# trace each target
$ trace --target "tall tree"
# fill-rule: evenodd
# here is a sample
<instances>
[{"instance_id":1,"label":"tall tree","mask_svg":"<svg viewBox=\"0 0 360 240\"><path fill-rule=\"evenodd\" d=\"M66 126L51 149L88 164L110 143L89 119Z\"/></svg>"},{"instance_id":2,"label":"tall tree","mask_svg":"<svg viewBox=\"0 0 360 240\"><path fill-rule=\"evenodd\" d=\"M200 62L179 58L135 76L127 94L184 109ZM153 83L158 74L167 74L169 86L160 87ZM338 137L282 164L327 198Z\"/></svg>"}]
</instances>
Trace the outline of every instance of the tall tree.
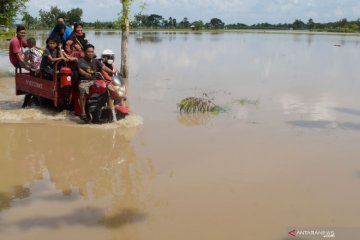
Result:
<instances>
[{"instance_id":1,"label":"tall tree","mask_svg":"<svg viewBox=\"0 0 360 240\"><path fill-rule=\"evenodd\" d=\"M40 22L44 25L48 27L54 26L56 23L58 15L59 16L66 16L66 13L62 10L60 9L56 6L51 6L49 11L46 11L42 9L40 9L39 14L40 18Z\"/></svg>"},{"instance_id":2,"label":"tall tree","mask_svg":"<svg viewBox=\"0 0 360 240\"><path fill-rule=\"evenodd\" d=\"M182 21L179 23L179 27L182 28L186 29L189 28L190 28L191 24L188 20L187 16L186 18L185 16Z\"/></svg>"},{"instance_id":3,"label":"tall tree","mask_svg":"<svg viewBox=\"0 0 360 240\"><path fill-rule=\"evenodd\" d=\"M29 29L32 27L35 27L37 25L38 19L31 16L28 12L24 11L22 14L23 18L22 16L22 22L25 27Z\"/></svg>"},{"instance_id":4,"label":"tall tree","mask_svg":"<svg viewBox=\"0 0 360 240\"><path fill-rule=\"evenodd\" d=\"M193 25L195 30L201 30L203 28L204 24L201 20L197 21L196 21L191 24Z\"/></svg>"},{"instance_id":5,"label":"tall tree","mask_svg":"<svg viewBox=\"0 0 360 240\"><path fill-rule=\"evenodd\" d=\"M122 32L121 53L121 68L120 70L123 77L127 79L129 74L128 65L128 47L129 27L129 13L130 7L132 0L120 0L122 7L121 28Z\"/></svg>"},{"instance_id":6,"label":"tall tree","mask_svg":"<svg viewBox=\"0 0 360 240\"><path fill-rule=\"evenodd\" d=\"M141 27L145 26L145 24L147 20L148 16L143 14L146 8L146 3L144 2L142 2L139 7L140 8L140 12L134 15L134 21L132 22L132 26L137 27ZM121 20L120 21L121 23Z\"/></svg>"},{"instance_id":7,"label":"tall tree","mask_svg":"<svg viewBox=\"0 0 360 240\"><path fill-rule=\"evenodd\" d=\"M224 22L221 22L223 21L217 18L212 18L210 21L210 27L214 29L220 29L224 28L224 24L225 26Z\"/></svg>"},{"instance_id":8,"label":"tall tree","mask_svg":"<svg viewBox=\"0 0 360 240\"><path fill-rule=\"evenodd\" d=\"M1 0L0 3L0 25L9 25L13 23L16 16L19 13L25 8L25 5L28 0Z\"/></svg>"},{"instance_id":9,"label":"tall tree","mask_svg":"<svg viewBox=\"0 0 360 240\"><path fill-rule=\"evenodd\" d=\"M148 18L148 23L150 24L150 28L151 27L157 28L160 27L161 22L163 19L163 17L159 15L155 14L151 14Z\"/></svg>"},{"instance_id":10,"label":"tall tree","mask_svg":"<svg viewBox=\"0 0 360 240\"><path fill-rule=\"evenodd\" d=\"M72 9L66 13L66 19L67 23L71 24L71 25L75 23L75 22L79 22L81 21L82 13L83 15L83 10L79 8L75 8L73 9Z\"/></svg>"},{"instance_id":11,"label":"tall tree","mask_svg":"<svg viewBox=\"0 0 360 240\"><path fill-rule=\"evenodd\" d=\"M298 19L296 19L293 23L293 29L304 29L306 25L305 23Z\"/></svg>"},{"instance_id":12,"label":"tall tree","mask_svg":"<svg viewBox=\"0 0 360 240\"><path fill-rule=\"evenodd\" d=\"M307 26L309 30L313 30L315 27L315 23L311 17L308 21Z\"/></svg>"}]
</instances>

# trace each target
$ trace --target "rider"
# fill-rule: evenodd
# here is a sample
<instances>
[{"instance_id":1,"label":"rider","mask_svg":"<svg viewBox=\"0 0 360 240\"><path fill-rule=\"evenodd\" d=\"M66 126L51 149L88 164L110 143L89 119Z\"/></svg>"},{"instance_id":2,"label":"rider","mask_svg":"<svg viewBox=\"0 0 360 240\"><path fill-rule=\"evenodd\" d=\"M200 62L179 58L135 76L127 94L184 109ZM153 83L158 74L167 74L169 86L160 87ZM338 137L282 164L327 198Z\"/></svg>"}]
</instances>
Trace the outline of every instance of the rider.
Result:
<instances>
[{"instance_id":1,"label":"rider","mask_svg":"<svg viewBox=\"0 0 360 240\"><path fill-rule=\"evenodd\" d=\"M80 80L79 87L80 96L79 97L79 104L81 109L81 113L80 118L84 120L88 120L85 109L86 98L89 93L89 89L92 84L96 78L95 75L96 72L100 72L102 70L109 74L112 74L112 70L107 67L97 59L96 60L94 52L95 46L88 44L84 46L85 53L85 57L79 59L78 64L78 68Z\"/></svg>"}]
</instances>

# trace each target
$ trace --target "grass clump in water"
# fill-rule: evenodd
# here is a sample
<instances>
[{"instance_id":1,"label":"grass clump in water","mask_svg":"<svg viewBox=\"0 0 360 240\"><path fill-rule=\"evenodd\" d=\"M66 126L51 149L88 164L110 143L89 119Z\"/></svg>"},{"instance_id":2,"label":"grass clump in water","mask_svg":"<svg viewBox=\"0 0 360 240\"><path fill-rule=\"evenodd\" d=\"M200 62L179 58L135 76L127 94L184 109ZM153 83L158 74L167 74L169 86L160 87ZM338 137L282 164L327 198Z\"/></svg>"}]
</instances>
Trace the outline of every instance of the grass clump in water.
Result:
<instances>
[{"instance_id":1,"label":"grass clump in water","mask_svg":"<svg viewBox=\"0 0 360 240\"><path fill-rule=\"evenodd\" d=\"M205 93L203 93L203 97L188 97L184 99L182 99L177 105L178 110L179 109L180 113L200 113L213 112L217 113L223 111L223 108L215 104L211 98Z\"/></svg>"}]
</instances>

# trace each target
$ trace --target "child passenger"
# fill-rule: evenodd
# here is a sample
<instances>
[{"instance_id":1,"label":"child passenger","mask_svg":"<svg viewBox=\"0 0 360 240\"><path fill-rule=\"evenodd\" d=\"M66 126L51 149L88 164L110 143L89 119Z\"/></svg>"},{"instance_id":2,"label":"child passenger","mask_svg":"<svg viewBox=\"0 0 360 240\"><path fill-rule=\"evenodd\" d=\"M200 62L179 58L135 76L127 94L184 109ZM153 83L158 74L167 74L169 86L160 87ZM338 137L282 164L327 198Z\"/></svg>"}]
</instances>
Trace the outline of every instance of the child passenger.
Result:
<instances>
[{"instance_id":1,"label":"child passenger","mask_svg":"<svg viewBox=\"0 0 360 240\"><path fill-rule=\"evenodd\" d=\"M66 60L59 46L60 41L58 38L54 37L50 37L47 41L47 45L42 57L41 65L40 66L41 72L43 77L48 80L52 80L54 71L54 65L55 61L62 60Z\"/></svg>"},{"instance_id":2,"label":"child passenger","mask_svg":"<svg viewBox=\"0 0 360 240\"><path fill-rule=\"evenodd\" d=\"M24 53L25 59L25 63L28 67L32 75L37 76L39 75L40 71L40 66L42 59L42 51L36 47L36 41L34 38L31 38L27 39L28 48L30 48Z\"/></svg>"}]
</instances>

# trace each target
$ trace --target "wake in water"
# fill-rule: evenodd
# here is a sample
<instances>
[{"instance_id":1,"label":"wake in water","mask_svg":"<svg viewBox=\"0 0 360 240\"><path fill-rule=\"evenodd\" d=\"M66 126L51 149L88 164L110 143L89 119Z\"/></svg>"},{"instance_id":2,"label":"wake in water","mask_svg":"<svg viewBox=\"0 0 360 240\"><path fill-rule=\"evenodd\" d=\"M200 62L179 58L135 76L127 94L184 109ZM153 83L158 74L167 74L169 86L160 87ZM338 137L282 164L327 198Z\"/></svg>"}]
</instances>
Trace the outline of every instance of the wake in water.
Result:
<instances>
[{"instance_id":1,"label":"wake in water","mask_svg":"<svg viewBox=\"0 0 360 240\"><path fill-rule=\"evenodd\" d=\"M125 118L121 120L114 123L104 124L83 124L83 121L78 118L75 114L69 111L65 111L59 112L49 109L37 107L25 108L26 109L21 108L23 99L23 96L16 96L9 100L5 100L4 98L0 98L0 123L40 123L55 124L78 125L81 127L104 128L112 128L110 129L121 127L128 128L135 127L140 125L144 122L141 117L135 114L130 114Z\"/></svg>"},{"instance_id":2,"label":"wake in water","mask_svg":"<svg viewBox=\"0 0 360 240\"><path fill-rule=\"evenodd\" d=\"M73 112L67 111L58 112L51 110L38 107L21 109L22 102L8 101L0 101L0 122L7 123L26 123L30 122L34 123L63 124L78 124L83 127L110 128L124 127L127 128L135 127L140 125L144 122L141 117L135 114L130 114L125 118L121 120L114 123L104 124L83 124L83 121L78 118Z\"/></svg>"},{"instance_id":3,"label":"wake in water","mask_svg":"<svg viewBox=\"0 0 360 240\"><path fill-rule=\"evenodd\" d=\"M37 107L33 108L29 108L21 109L21 103L17 102L10 102L5 104L3 103L0 104L0 123L37 123L58 124L62 124L69 125L76 124L80 127L105 128L112 128L110 129L121 127L128 128L135 127L140 125L144 122L141 117L135 114L131 114L127 116L123 119L114 123L102 124L83 124L83 121L79 119L76 115L69 111L58 112L50 110Z\"/></svg>"}]
</instances>

